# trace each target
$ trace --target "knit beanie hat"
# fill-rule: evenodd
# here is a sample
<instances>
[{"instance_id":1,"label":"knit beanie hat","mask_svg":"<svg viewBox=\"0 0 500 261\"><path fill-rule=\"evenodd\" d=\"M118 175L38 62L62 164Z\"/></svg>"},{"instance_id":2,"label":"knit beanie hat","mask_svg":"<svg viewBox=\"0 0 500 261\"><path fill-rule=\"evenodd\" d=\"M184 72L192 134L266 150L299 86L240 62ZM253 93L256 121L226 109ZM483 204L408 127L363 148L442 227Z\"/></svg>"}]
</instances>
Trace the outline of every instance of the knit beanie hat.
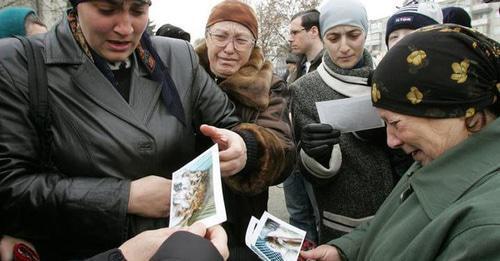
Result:
<instances>
[{"instance_id":1,"label":"knit beanie hat","mask_svg":"<svg viewBox=\"0 0 500 261\"><path fill-rule=\"evenodd\" d=\"M26 35L25 26L25 18L30 14L35 14L35 11L33 9L26 7L7 7L0 10L0 38L10 37L15 35L24 36Z\"/></svg>"},{"instance_id":2,"label":"knit beanie hat","mask_svg":"<svg viewBox=\"0 0 500 261\"><path fill-rule=\"evenodd\" d=\"M458 7L447 7L442 9L443 17L443 23L451 23L460 25L471 28L471 18L467 12L462 8Z\"/></svg>"},{"instance_id":3,"label":"knit beanie hat","mask_svg":"<svg viewBox=\"0 0 500 261\"><path fill-rule=\"evenodd\" d=\"M256 15L253 9L248 5L240 1L236 0L225 0L213 7L209 16L206 26L207 28L216 23L224 21L230 21L238 23L248 28L256 40L258 37L258 24Z\"/></svg>"},{"instance_id":4,"label":"knit beanie hat","mask_svg":"<svg viewBox=\"0 0 500 261\"><path fill-rule=\"evenodd\" d=\"M401 29L413 29L415 30L422 27L435 24L439 24L443 22L443 15L441 9L437 3L429 2L420 2L422 3L412 4L408 5L401 8L394 14L390 17L387 23L386 30L386 35L385 40L388 45L388 39L390 34L394 31Z\"/></svg>"},{"instance_id":5,"label":"knit beanie hat","mask_svg":"<svg viewBox=\"0 0 500 261\"><path fill-rule=\"evenodd\" d=\"M368 32L368 21L367 14L366 10L364 6L360 1L356 0L324 0L318 9L320 13L320 20L321 36L324 37L325 33L332 28L339 25L348 25L358 27L366 33Z\"/></svg>"}]
</instances>

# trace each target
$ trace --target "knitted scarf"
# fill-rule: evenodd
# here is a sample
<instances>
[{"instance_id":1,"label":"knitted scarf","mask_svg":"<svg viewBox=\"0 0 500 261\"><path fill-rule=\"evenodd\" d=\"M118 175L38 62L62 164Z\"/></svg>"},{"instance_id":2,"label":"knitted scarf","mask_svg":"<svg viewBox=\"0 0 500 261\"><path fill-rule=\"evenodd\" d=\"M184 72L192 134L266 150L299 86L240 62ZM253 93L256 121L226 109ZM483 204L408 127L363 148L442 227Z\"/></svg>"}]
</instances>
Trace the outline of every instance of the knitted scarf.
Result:
<instances>
[{"instance_id":1,"label":"knitted scarf","mask_svg":"<svg viewBox=\"0 0 500 261\"><path fill-rule=\"evenodd\" d=\"M186 124L184 112L180 98L174 83L167 69L168 69L162 62L152 45L150 37L145 31L141 38L140 42L135 51L139 59L148 71L151 79L161 84L161 89L162 99L168 111L178 119L181 123ZM118 83L113 74L106 60L100 56L93 50L89 46L78 23L77 15L75 11L70 11L67 17L71 30L75 39L83 51L86 55L115 87L118 87Z\"/></svg>"},{"instance_id":2,"label":"knitted scarf","mask_svg":"<svg viewBox=\"0 0 500 261\"><path fill-rule=\"evenodd\" d=\"M334 90L348 97L352 97L366 95L370 94L370 87L369 89L368 79L374 67L372 58L368 51L364 50L363 58L360 60L364 62L360 68L346 69L341 68L334 63L327 52L324 52L322 64L317 69L318 72L323 81Z\"/></svg>"}]
</instances>

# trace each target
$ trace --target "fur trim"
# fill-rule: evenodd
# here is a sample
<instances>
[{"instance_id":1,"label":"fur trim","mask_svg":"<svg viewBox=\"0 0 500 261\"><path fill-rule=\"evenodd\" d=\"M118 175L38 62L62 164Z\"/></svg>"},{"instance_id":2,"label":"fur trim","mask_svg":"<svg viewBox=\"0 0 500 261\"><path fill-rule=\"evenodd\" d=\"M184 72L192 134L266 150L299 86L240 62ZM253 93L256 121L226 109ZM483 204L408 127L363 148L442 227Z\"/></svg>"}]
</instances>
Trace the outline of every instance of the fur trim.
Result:
<instances>
[{"instance_id":1,"label":"fur trim","mask_svg":"<svg viewBox=\"0 0 500 261\"><path fill-rule=\"evenodd\" d=\"M234 131L249 131L254 134L261 153L259 160L259 172L240 174L224 178L225 183L234 191L248 195L255 195L263 192L270 186L275 185L276 181L280 179L283 172L287 164L283 164L287 161L286 157L291 155L287 155L285 149L287 146L276 134L263 127L254 124L242 123L235 128Z\"/></svg>"},{"instance_id":2,"label":"fur trim","mask_svg":"<svg viewBox=\"0 0 500 261\"><path fill-rule=\"evenodd\" d=\"M253 50L248 62L244 65L233 75L219 83L219 86L233 99L249 107L259 110L265 110L269 104L269 96L273 75L273 71L272 64L268 61L264 59L264 56L260 47L255 47ZM211 76L214 77L213 73L210 72L210 67L206 43L203 43L196 47L196 51L200 59L200 63Z\"/></svg>"}]
</instances>

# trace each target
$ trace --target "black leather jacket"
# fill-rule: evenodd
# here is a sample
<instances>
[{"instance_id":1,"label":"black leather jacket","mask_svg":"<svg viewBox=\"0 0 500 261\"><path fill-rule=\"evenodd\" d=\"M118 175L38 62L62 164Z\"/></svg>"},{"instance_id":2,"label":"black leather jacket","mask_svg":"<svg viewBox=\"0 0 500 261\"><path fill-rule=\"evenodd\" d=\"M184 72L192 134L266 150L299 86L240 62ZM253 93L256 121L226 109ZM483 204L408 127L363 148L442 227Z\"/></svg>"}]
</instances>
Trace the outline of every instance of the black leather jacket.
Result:
<instances>
[{"instance_id":1,"label":"black leather jacket","mask_svg":"<svg viewBox=\"0 0 500 261\"><path fill-rule=\"evenodd\" d=\"M167 38L153 38L153 43L176 85L185 113L187 122L185 126L167 111L161 100L159 83L150 80L146 70L134 60L131 79L130 102L126 102L111 84L83 53L73 38L68 23L64 20L50 32L37 37L39 44L43 45L49 84L49 97L53 120L51 130L53 135L52 150L55 168L43 172L37 171L36 164L41 152L37 148L38 138L28 111L29 107L26 61L23 47L17 39L5 39L0 41L0 231L34 242L39 250L48 260L84 257L118 246L122 242L141 231L167 226L168 219L150 219L127 214L130 181L149 175L170 177L171 173L195 157L195 137L200 125L204 123L227 128L237 125L240 121L233 115L234 105L199 65L197 57L190 45L183 41Z\"/></svg>"}]
</instances>

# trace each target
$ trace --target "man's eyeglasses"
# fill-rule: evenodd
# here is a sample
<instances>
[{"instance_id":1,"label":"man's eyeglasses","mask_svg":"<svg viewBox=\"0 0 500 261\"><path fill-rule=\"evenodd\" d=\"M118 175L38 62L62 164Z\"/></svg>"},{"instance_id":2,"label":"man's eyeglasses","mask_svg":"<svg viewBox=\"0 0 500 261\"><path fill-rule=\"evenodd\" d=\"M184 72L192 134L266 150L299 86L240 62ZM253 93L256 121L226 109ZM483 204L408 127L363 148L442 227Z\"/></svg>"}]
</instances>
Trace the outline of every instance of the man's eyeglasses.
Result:
<instances>
[{"instance_id":1,"label":"man's eyeglasses","mask_svg":"<svg viewBox=\"0 0 500 261\"><path fill-rule=\"evenodd\" d=\"M220 32L215 32L209 31L207 32L211 39L217 47L226 47L229 42L232 41L234 48L239 51L244 51L252 47L255 43L255 39L245 36L231 36L227 34Z\"/></svg>"},{"instance_id":2,"label":"man's eyeglasses","mask_svg":"<svg viewBox=\"0 0 500 261\"><path fill-rule=\"evenodd\" d=\"M290 36L295 36L301 32L307 30L304 28L297 30L291 30L289 33Z\"/></svg>"}]
</instances>

